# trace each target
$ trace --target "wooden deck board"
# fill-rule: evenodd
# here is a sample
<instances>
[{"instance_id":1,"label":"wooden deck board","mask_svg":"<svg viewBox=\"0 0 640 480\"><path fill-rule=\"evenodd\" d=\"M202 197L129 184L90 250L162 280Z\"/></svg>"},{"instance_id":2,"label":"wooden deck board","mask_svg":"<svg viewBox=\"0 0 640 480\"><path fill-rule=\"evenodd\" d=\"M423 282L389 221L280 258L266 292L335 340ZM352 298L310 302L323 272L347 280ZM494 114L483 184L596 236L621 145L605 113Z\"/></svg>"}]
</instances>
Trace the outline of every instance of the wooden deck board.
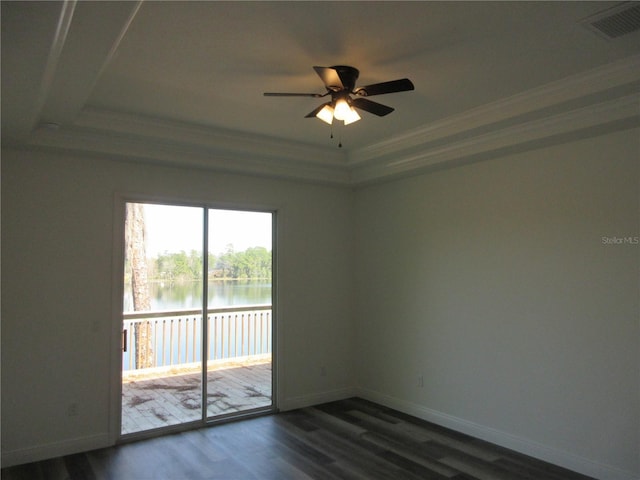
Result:
<instances>
[{"instance_id":1,"label":"wooden deck board","mask_svg":"<svg viewBox=\"0 0 640 480\"><path fill-rule=\"evenodd\" d=\"M122 435L201 419L201 372L190 373L173 375L165 373L142 377L123 382L122 403ZM271 405L271 361L254 364L232 364L209 370L207 376L207 409L209 416L237 412L243 410L263 407Z\"/></svg>"}]
</instances>

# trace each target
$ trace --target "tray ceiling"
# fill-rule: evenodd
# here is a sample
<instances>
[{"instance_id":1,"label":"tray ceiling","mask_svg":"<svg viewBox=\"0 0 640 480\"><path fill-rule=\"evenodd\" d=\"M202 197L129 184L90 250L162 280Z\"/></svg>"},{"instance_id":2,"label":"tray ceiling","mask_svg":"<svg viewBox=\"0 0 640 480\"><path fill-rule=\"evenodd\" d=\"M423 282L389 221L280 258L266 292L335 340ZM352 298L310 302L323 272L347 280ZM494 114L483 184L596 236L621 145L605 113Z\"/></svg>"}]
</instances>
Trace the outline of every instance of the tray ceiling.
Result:
<instances>
[{"instance_id":1,"label":"tray ceiling","mask_svg":"<svg viewBox=\"0 0 640 480\"><path fill-rule=\"evenodd\" d=\"M585 27L583 20L618 4L605 2L2 2L2 143L97 152L117 156L335 182L356 183L405 170L424 166L425 150L440 155L442 148L452 148L495 131L513 135L512 128L581 110L586 114L604 102L615 102L616 112L605 120L627 125L637 121L640 41L637 31L608 41ZM397 109L382 119L363 112L361 122L333 129L318 120L302 118L322 101L311 98L273 98L261 96L264 91L323 92L323 86L311 66L352 65L360 70L359 86L408 76L416 86L415 91L379 96L375 100Z\"/></svg>"}]
</instances>

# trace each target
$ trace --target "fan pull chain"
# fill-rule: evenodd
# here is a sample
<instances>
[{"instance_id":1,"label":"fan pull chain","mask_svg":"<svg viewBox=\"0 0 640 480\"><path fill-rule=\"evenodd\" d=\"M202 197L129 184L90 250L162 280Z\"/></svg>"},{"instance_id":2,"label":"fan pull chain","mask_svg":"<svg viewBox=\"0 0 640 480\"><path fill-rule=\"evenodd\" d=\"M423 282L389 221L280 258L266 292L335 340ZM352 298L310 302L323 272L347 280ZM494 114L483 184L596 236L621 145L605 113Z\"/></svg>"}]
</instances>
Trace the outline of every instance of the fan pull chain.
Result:
<instances>
[{"instance_id":1,"label":"fan pull chain","mask_svg":"<svg viewBox=\"0 0 640 480\"><path fill-rule=\"evenodd\" d=\"M339 128L338 138L339 142L338 144L338 148L342 148L342 128ZM332 123L330 126L330 138L333 139L334 137L334 128Z\"/></svg>"}]
</instances>

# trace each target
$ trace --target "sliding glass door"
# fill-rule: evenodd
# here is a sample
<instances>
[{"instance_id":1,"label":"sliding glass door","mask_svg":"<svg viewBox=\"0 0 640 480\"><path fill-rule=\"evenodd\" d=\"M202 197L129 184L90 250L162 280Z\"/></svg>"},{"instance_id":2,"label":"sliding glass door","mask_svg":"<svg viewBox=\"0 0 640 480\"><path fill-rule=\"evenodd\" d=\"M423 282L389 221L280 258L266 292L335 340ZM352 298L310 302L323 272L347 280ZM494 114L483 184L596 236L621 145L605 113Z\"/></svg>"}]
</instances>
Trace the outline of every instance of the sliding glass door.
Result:
<instances>
[{"instance_id":1,"label":"sliding glass door","mask_svg":"<svg viewBox=\"0 0 640 480\"><path fill-rule=\"evenodd\" d=\"M125 435L190 423L200 423L225 416L269 409L273 404L272 346L273 332L272 312L273 214L269 212L254 212L142 203L126 203L124 272L121 434Z\"/></svg>"},{"instance_id":2,"label":"sliding glass door","mask_svg":"<svg viewBox=\"0 0 640 480\"><path fill-rule=\"evenodd\" d=\"M209 210L208 221L209 257L208 294L208 322L209 352L207 390L207 416L213 417L231 412L270 406L272 402L272 359L271 355L272 315L272 214L223 210Z\"/></svg>"}]
</instances>

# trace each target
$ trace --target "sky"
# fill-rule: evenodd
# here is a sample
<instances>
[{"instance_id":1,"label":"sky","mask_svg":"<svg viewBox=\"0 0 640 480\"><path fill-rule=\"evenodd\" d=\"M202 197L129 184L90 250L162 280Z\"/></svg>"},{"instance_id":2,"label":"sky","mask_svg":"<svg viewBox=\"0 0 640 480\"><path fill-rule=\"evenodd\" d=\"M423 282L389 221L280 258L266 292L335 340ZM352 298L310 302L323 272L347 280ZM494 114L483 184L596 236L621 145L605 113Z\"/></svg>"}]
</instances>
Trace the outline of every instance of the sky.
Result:
<instances>
[{"instance_id":1,"label":"sky","mask_svg":"<svg viewBox=\"0 0 640 480\"><path fill-rule=\"evenodd\" d=\"M145 204L145 214L147 249L147 257L154 257L166 251L171 252L198 250L202 249L203 210L198 207L183 207ZM228 244L233 244L235 251L243 251L252 247L261 246L272 250L272 213L210 209L209 214L209 249L211 253L216 254L224 252Z\"/></svg>"}]
</instances>

